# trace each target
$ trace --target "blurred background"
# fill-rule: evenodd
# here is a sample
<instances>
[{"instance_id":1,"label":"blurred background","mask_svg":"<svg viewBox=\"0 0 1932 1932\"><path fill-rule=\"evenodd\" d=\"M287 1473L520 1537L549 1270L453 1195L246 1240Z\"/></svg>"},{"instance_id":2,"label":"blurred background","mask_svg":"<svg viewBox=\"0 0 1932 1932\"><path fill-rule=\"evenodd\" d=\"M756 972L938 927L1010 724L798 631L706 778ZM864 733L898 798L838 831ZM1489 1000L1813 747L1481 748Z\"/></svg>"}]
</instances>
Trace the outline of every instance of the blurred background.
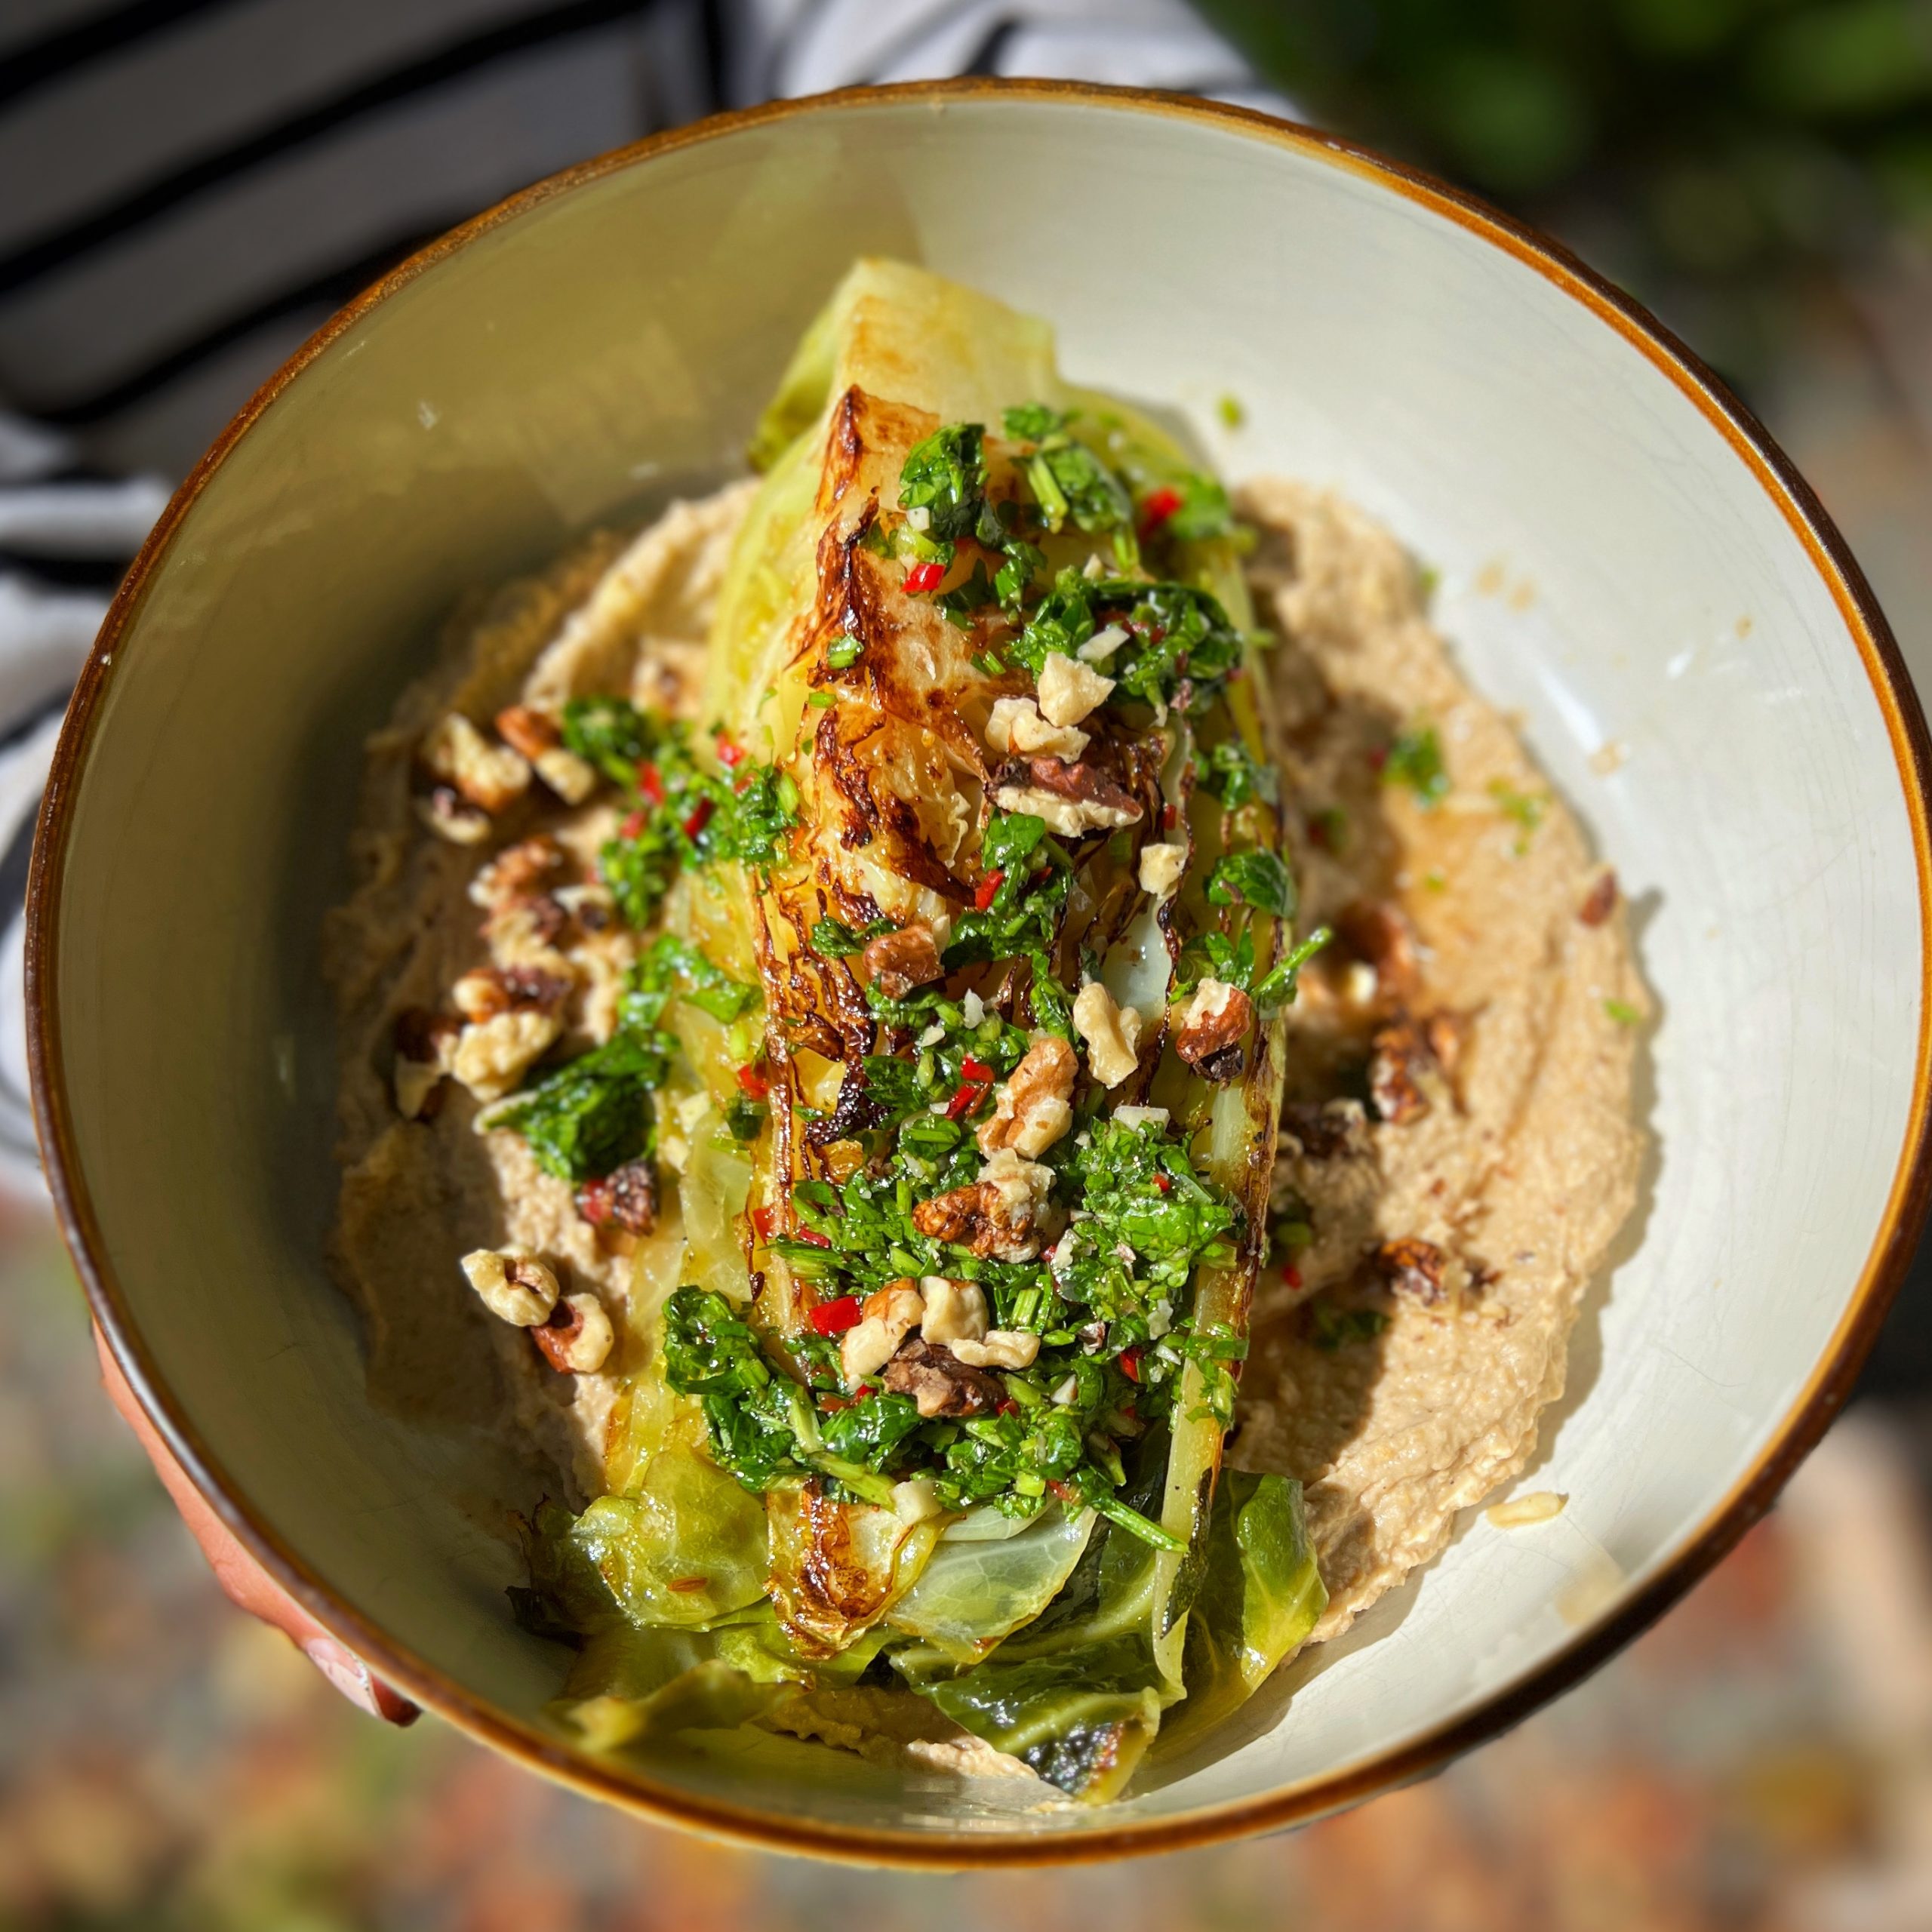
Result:
<instances>
[{"instance_id":1,"label":"blurred background","mask_svg":"<svg viewBox=\"0 0 1932 1932\"><path fill-rule=\"evenodd\" d=\"M946 71L1081 73L1266 100L1423 164L1546 227L1654 309L1743 395L1817 488L1872 580L1923 688L1932 685L1932 0L1208 0L1217 42L1175 26L1179 0L1084 0L1057 10L978 0L745 0L745 5L417 0L0 0L0 483L93 488L91 535L0 502L0 611L28 611L45 659L13 743L39 728L143 525L225 417L330 309L421 241L543 173L714 106L857 79ZM78 1292L20 1155L0 1136L14 1204L0 1208L0 1928L158 1928L159 1932L494 1932L880 1924L1302 1927L1310 1932L1915 1932L1932 1927L1932 1330L1923 1256L1851 1408L1776 1509L1678 1611L1580 1690L1442 1776L1299 1834L1096 1872L931 1879L861 1874L741 1854L637 1824L532 1780L435 1723L392 1731L342 1704L285 1641L230 1611L98 1389ZM17 838L0 888L17 901L26 847ZM18 1048L0 1041L0 1091L19 1081Z\"/></svg>"}]
</instances>

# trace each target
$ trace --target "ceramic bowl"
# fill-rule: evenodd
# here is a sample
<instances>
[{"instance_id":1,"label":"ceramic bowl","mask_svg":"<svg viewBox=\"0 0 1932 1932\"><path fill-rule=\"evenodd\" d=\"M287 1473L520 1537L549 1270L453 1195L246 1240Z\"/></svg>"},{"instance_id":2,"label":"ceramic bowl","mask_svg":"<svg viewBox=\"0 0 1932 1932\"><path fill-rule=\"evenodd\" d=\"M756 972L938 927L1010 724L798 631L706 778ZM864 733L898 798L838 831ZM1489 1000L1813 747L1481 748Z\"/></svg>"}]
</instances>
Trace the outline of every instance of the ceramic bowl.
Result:
<instances>
[{"instance_id":1,"label":"ceramic bowl","mask_svg":"<svg viewBox=\"0 0 1932 1932\"><path fill-rule=\"evenodd\" d=\"M1041 1860L1161 1848L1297 1821L1412 1777L1521 1715L1605 1657L1690 1585L1764 1506L1844 1395L1907 1257L1926 1197L1927 753L1923 724L1869 592L1808 491L1747 414L1652 322L1552 245L1451 191L1337 141L1230 109L1065 85L961 82L791 103L673 133L547 182L429 249L337 318L251 403L183 488L130 576L79 685L49 790L32 893L36 1094L51 1176L100 1323L156 1422L226 1519L318 1617L422 1703L532 1765L637 1810L773 1846L928 1863ZM1388 522L1441 577L1437 611L1476 686L1509 708L1624 881L1660 1009L1642 1100L1657 1143L1635 1224L1589 1304L1529 1486L1571 1497L1555 1524L1506 1534L1472 1513L1447 1554L1336 1644L1306 1654L1251 1709L1225 1754L1180 1764L1113 1808L1027 1814L846 1763L801 1783L765 1764L708 1756L601 1762L575 1753L543 1718L565 1659L506 1614L516 1563L494 1533L505 1479L477 1450L400 1426L365 1401L356 1324L321 1259L331 1201L331 1039L315 965L321 912L341 891L358 750L455 599L688 482L727 474L799 328L859 252L920 260L1055 321L1070 376L1179 408L1230 474L1275 470L1334 485ZM1225 392L1246 406L1238 432L1217 420Z\"/></svg>"}]
</instances>

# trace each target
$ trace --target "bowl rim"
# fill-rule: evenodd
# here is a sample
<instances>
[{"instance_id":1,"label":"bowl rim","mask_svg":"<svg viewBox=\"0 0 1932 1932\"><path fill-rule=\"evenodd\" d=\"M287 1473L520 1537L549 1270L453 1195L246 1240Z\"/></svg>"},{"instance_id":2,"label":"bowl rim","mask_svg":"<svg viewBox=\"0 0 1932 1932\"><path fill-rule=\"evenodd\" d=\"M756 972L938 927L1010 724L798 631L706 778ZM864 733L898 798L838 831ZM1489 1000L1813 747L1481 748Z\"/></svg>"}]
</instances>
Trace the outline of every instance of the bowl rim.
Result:
<instances>
[{"instance_id":1,"label":"bowl rim","mask_svg":"<svg viewBox=\"0 0 1932 1932\"><path fill-rule=\"evenodd\" d=\"M1764 1512L1844 1402L1909 1266L1932 1194L1932 757L1924 716L1893 635L1858 565L1810 487L1753 414L1664 325L1553 240L1466 192L1348 139L1248 109L1192 97L1069 81L971 77L862 88L763 104L664 131L563 170L500 203L417 251L329 318L242 408L177 491L125 577L77 681L54 758L34 840L26 904L25 971L31 1087L44 1165L64 1239L106 1344L155 1427L221 1521L293 1598L385 1678L470 1736L579 1792L645 1816L761 1849L912 1868L1032 1867L1177 1850L1305 1823L1422 1776L1519 1721L1625 1646L1704 1576ZM906 1830L826 1824L700 1797L637 1771L582 1754L470 1692L395 1641L335 1595L239 1494L158 1372L122 1293L96 1220L78 1152L64 1075L58 999L60 904L75 795L98 723L110 660L195 500L238 442L292 380L365 315L432 266L554 197L671 153L783 122L912 103L946 106L990 100L1067 105L1192 122L1292 151L1356 176L1449 220L1535 271L1641 352L1716 428L1798 539L1850 633L1886 724L1913 838L1919 904L1921 984L1911 1113L1880 1224L1844 1314L1803 1389L1749 1467L1653 1575L1546 1658L1448 1721L1367 1758L1252 1798L1175 1817L1068 1833Z\"/></svg>"}]
</instances>

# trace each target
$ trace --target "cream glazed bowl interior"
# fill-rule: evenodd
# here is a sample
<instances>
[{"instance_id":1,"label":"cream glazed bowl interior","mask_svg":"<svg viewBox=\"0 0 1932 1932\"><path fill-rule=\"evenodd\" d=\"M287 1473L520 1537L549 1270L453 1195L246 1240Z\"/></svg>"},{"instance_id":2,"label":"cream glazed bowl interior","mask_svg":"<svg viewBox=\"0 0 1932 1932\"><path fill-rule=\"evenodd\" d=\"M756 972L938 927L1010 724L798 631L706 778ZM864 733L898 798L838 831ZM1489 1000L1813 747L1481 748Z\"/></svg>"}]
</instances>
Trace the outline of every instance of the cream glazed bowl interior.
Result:
<instances>
[{"instance_id":1,"label":"cream glazed bowl interior","mask_svg":"<svg viewBox=\"0 0 1932 1932\"><path fill-rule=\"evenodd\" d=\"M51 1178L99 1318L154 1419L226 1518L315 1615L416 1699L531 1764L636 1809L776 1847L931 1864L1035 1861L1158 1849L1296 1821L1388 1786L1515 1720L1607 1654L1688 1586L1764 1506L1845 1393L1906 1259L1927 1195L1927 755L1923 724L1870 595L1815 502L1753 423L1649 322L1549 245L1438 186L1331 140L1229 109L1064 85L965 82L810 100L701 125L549 182L429 250L330 325L257 398L182 490L115 605L66 724L35 854L30 967L37 1100ZM1642 1103L1656 1140L1636 1218L1579 1324L1566 1395L1521 1484L1570 1496L1555 1523L1505 1534L1472 1512L1443 1557L1335 1644L1307 1653L1243 1714L1226 1755L1178 1763L1115 1807L1032 1814L980 1807L862 1764L805 1782L720 1757L586 1758L545 1721L566 1657L513 1625L503 1597L518 1564L491 1525L528 1494L476 1451L375 1414L365 1398L357 1324L321 1257L333 1198L331 1040L315 963L321 912L341 891L360 747L460 595L552 554L575 533L728 474L798 332L860 253L921 261L1054 321L1069 377L1177 408L1230 476L1269 470L1331 484L1388 523L1440 577L1435 612L1477 688L1519 715L1533 749L1622 875L1660 1017L1648 1041ZM1224 393L1245 405L1238 432L1217 418Z\"/></svg>"}]
</instances>

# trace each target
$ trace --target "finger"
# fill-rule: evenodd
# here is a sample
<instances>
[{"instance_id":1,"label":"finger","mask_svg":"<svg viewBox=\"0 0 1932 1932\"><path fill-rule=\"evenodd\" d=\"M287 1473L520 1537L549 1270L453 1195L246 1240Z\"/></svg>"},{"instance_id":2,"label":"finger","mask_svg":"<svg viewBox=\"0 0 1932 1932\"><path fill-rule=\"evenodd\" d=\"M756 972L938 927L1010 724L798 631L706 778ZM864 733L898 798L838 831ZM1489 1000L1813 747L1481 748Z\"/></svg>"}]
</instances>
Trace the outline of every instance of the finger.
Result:
<instances>
[{"instance_id":1,"label":"finger","mask_svg":"<svg viewBox=\"0 0 1932 1932\"><path fill-rule=\"evenodd\" d=\"M328 1631L273 1579L238 1540L177 1460L132 1390L97 1325L95 1337L103 1384L113 1405L132 1429L226 1594L239 1608L287 1635L336 1689L357 1706L391 1723L405 1727L421 1714L418 1706L372 1674L365 1663Z\"/></svg>"}]
</instances>

